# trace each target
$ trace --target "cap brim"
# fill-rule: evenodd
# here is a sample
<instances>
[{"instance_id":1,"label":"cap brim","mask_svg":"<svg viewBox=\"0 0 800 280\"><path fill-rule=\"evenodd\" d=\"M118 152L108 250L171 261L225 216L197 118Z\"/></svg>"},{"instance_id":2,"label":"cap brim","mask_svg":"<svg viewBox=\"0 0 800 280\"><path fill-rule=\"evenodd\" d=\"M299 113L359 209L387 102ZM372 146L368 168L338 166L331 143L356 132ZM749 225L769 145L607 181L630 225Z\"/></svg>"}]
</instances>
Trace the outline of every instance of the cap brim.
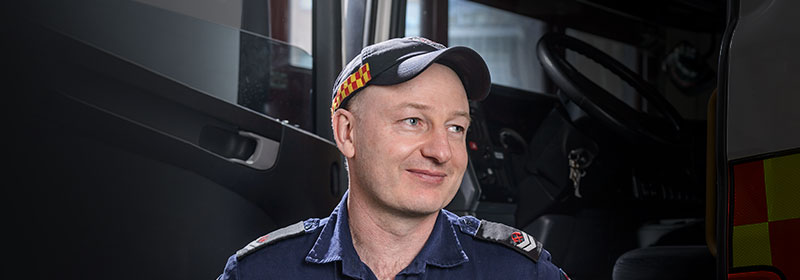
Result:
<instances>
[{"instance_id":1,"label":"cap brim","mask_svg":"<svg viewBox=\"0 0 800 280\"><path fill-rule=\"evenodd\" d=\"M438 63L449 67L458 75L470 100L483 100L489 93L491 80L488 68L485 62L480 55L470 48L456 46L411 57L394 65L383 72L375 74L370 84L379 85L389 85L398 84L409 80L417 76L434 63Z\"/></svg>"}]
</instances>

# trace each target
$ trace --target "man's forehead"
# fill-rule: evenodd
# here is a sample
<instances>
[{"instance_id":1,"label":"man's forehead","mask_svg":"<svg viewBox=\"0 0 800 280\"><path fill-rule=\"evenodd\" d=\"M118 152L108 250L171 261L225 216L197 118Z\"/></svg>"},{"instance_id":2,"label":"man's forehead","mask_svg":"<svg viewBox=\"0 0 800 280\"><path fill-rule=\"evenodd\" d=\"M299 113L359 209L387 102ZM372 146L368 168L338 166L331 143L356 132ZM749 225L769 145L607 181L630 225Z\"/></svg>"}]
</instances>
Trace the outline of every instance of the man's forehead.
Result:
<instances>
[{"instance_id":1,"label":"man's forehead","mask_svg":"<svg viewBox=\"0 0 800 280\"><path fill-rule=\"evenodd\" d=\"M433 111L437 109L441 108L441 106L437 106L434 104L430 104L420 103L412 101L406 101L394 105L389 109L400 110L409 109L423 111ZM460 116L464 117L468 119L471 117L470 116L468 108L456 108L448 111L449 114L455 116Z\"/></svg>"}]
</instances>

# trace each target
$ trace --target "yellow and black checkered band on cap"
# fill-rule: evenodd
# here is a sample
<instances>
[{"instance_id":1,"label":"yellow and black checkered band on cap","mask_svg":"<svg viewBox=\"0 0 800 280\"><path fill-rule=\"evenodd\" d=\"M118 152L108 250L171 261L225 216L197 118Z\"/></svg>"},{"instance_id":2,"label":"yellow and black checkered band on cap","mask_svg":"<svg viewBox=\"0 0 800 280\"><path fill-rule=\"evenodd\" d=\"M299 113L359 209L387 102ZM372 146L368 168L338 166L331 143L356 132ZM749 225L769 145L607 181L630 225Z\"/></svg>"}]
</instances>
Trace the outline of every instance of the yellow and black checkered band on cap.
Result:
<instances>
[{"instance_id":1,"label":"yellow and black checkered band on cap","mask_svg":"<svg viewBox=\"0 0 800 280\"><path fill-rule=\"evenodd\" d=\"M354 73L350 75L345 79L341 83L338 87L337 91L335 95L332 100L331 113L338 109L342 103L345 99L356 91L366 86L368 82L372 79L370 72L370 68L369 63L365 63Z\"/></svg>"}]
</instances>

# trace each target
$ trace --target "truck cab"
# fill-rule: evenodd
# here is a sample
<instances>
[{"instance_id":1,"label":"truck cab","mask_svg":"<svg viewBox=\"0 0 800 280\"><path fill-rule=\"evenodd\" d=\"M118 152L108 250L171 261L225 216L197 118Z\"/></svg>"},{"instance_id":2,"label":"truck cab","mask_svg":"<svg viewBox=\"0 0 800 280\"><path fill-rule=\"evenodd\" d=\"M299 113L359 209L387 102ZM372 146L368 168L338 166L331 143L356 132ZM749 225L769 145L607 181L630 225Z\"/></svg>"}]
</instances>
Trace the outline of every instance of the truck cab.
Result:
<instances>
[{"instance_id":1,"label":"truck cab","mask_svg":"<svg viewBox=\"0 0 800 280\"><path fill-rule=\"evenodd\" d=\"M446 210L506 224L532 234L552 254L554 263L576 279L800 279L795 253L800 247L800 124L800 81L800 38L793 15L800 5L784 0L745 1L511 0L232 0L228 1L80 0L66 2L39 0L11 5L7 33L10 42L8 79L11 130L8 196L21 277L37 279L138 279L148 277L179 279L216 278L228 256L260 235L307 218L327 216L348 188L345 164L331 137L330 110L332 85L342 67L367 45L398 37L421 36L446 45L472 47L486 60L492 79L490 95L482 101L470 101L471 124L465 145L471 161L458 193Z\"/></svg>"}]
</instances>

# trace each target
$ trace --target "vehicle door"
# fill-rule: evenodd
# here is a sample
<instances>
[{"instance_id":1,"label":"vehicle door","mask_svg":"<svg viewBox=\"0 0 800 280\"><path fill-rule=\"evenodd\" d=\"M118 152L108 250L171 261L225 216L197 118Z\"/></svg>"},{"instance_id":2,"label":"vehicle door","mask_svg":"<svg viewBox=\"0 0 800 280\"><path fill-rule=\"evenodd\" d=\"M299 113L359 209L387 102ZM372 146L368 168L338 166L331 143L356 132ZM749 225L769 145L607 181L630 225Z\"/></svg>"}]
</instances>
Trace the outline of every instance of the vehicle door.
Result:
<instances>
[{"instance_id":1,"label":"vehicle door","mask_svg":"<svg viewBox=\"0 0 800 280\"><path fill-rule=\"evenodd\" d=\"M312 56L312 22L335 28L339 19L328 11L321 22L311 20L316 1L207 1L200 3L177 1L33 1L12 6L17 14L13 25L13 77L8 83L13 131L8 197L11 201L16 245L21 251L19 270L24 278L41 279L212 279L221 273L227 258L255 238L273 230L307 218L327 216L347 188L342 157L329 138L329 114L316 108L330 103L329 91L338 63L335 56L320 54L321 60ZM335 41L335 33L322 32L327 36Z\"/></svg>"}]
</instances>

